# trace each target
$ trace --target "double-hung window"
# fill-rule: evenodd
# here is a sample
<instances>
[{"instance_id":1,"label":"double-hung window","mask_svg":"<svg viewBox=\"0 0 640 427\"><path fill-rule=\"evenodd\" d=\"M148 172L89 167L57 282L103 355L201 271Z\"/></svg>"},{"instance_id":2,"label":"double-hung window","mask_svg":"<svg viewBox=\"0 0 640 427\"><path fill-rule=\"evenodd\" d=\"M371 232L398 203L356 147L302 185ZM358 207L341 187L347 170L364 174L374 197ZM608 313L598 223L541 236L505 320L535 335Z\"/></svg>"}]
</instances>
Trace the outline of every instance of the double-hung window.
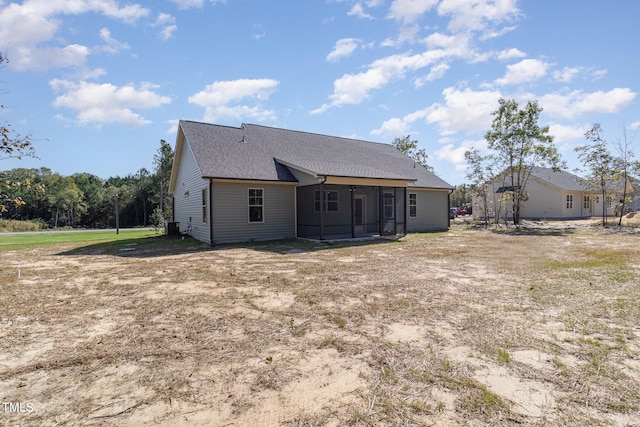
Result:
<instances>
[{"instance_id":1,"label":"double-hung window","mask_svg":"<svg viewBox=\"0 0 640 427\"><path fill-rule=\"evenodd\" d=\"M584 209L590 209L591 207L591 200L589 195L585 195L584 197L583 206Z\"/></svg>"},{"instance_id":2,"label":"double-hung window","mask_svg":"<svg viewBox=\"0 0 640 427\"><path fill-rule=\"evenodd\" d=\"M203 223L207 223L207 189L203 187L201 194L202 195L201 199L202 203L201 202L202 208L202 221Z\"/></svg>"},{"instance_id":3,"label":"double-hung window","mask_svg":"<svg viewBox=\"0 0 640 427\"><path fill-rule=\"evenodd\" d=\"M412 217L417 217L417 194L415 193L410 193L409 196L409 216Z\"/></svg>"},{"instance_id":4,"label":"double-hung window","mask_svg":"<svg viewBox=\"0 0 640 427\"><path fill-rule=\"evenodd\" d=\"M257 188L248 188L248 200L249 218L249 222L264 222L263 216L264 204L263 189Z\"/></svg>"}]
</instances>

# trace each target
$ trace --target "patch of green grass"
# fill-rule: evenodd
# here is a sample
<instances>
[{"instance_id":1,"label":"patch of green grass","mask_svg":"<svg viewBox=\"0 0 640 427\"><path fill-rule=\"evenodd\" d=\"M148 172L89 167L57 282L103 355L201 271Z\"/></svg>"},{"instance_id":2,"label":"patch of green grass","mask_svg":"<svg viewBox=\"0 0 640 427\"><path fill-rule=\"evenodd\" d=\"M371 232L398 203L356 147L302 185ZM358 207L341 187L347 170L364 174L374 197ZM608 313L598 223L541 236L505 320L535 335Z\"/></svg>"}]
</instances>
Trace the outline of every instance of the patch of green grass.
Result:
<instances>
[{"instance_id":1,"label":"patch of green grass","mask_svg":"<svg viewBox=\"0 0 640 427\"><path fill-rule=\"evenodd\" d=\"M418 413L428 414L432 413L432 409L431 409L430 405L423 401L412 401L409 405L410 408L413 412Z\"/></svg>"},{"instance_id":2,"label":"patch of green grass","mask_svg":"<svg viewBox=\"0 0 640 427\"><path fill-rule=\"evenodd\" d=\"M611 275L611 279L619 283L626 283L630 282L635 278L635 274L632 271L628 270L620 270L615 272Z\"/></svg>"},{"instance_id":3,"label":"patch of green grass","mask_svg":"<svg viewBox=\"0 0 640 427\"><path fill-rule=\"evenodd\" d=\"M589 249L583 250L584 254L584 258L580 257L564 261L553 260L548 263L548 267L553 270L590 268L613 267L626 267L628 256L618 250L608 249Z\"/></svg>"},{"instance_id":4,"label":"patch of green grass","mask_svg":"<svg viewBox=\"0 0 640 427\"><path fill-rule=\"evenodd\" d=\"M336 316L332 316L332 319L337 325L340 329L345 329L346 325L346 320L342 317L338 315L334 315Z\"/></svg>"},{"instance_id":5,"label":"patch of green grass","mask_svg":"<svg viewBox=\"0 0 640 427\"><path fill-rule=\"evenodd\" d=\"M509 363L510 359L510 356L507 350L500 348L498 351L498 360L501 362L505 363Z\"/></svg>"},{"instance_id":6,"label":"patch of green grass","mask_svg":"<svg viewBox=\"0 0 640 427\"><path fill-rule=\"evenodd\" d=\"M30 233L3 235L0 241L0 251L9 250L34 248L47 245L65 243L77 243L79 246L86 243L90 244L116 242L125 240L149 238L157 235L154 231L137 229L121 230L117 235L115 230L95 231L46 231L35 233Z\"/></svg>"},{"instance_id":7,"label":"patch of green grass","mask_svg":"<svg viewBox=\"0 0 640 427\"><path fill-rule=\"evenodd\" d=\"M395 384L399 382L399 379L397 375L390 367L386 365L382 367L381 374L382 378L390 382Z\"/></svg>"},{"instance_id":8,"label":"patch of green grass","mask_svg":"<svg viewBox=\"0 0 640 427\"><path fill-rule=\"evenodd\" d=\"M508 411L508 406L499 395L487 389L486 385L478 384L475 388L471 390L471 394L465 405L470 412L475 413L480 413L488 415L495 414L501 411Z\"/></svg>"},{"instance_id":9,"label":"patch of green grass","mask_svg":"<svg viewBox=\"0 0 640 427\"><path fill-rule=\"evenodd\" d=\"M321 349L329 347L333 347L339 351L340 352L344 352L345 348L344 344L334 337L329 336L331 337L325 337L320 343L318 347Z\"/></svg>"}]
</instances>

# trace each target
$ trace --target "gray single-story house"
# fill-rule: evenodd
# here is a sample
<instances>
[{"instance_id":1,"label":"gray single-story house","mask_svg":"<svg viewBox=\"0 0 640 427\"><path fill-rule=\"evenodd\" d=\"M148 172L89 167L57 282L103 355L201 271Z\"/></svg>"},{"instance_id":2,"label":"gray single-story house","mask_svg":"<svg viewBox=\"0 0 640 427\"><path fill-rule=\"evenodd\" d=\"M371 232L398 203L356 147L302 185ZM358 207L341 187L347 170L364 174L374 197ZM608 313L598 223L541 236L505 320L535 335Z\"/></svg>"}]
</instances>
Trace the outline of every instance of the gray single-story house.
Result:
<instances>
[{"instance_id":1,"label":"gray single-story house","mask_svg":"<svg viewBox=\"0 0 640 427\"><path fill-rule=\"evenodd\" d=\"M412 231L446 230L449 225L448 213L449 195L453 187L391 145L249 124L233 127L188 121L179 121L169 192L173 195L173 219L180 231L209 244L294 238L328 239L405 234Z\"/></svg>"}]
</instances>

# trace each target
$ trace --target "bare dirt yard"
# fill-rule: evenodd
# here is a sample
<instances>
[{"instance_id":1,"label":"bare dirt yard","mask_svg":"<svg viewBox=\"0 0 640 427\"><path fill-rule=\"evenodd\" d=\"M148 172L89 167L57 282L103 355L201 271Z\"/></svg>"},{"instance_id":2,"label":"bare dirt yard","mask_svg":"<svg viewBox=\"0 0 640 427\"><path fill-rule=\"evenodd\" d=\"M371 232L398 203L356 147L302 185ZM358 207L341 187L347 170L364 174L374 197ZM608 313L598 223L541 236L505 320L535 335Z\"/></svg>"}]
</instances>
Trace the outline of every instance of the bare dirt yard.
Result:
<instances>
[{"instance_id":1,"label":"bare dirt yard","mask_svg":"<svg viewBox=\"0 0 640 427\"><path fill-rule=\"evenodd\" d=\"M336 244L292 241L208 248L192 240L135 241L106 244L69 243L0 251L0 425L41 426L66 425L125 426L496 426L640 426L640 234L587 227L540 227L523 230L483 230L456 223L449 232L413 234L400 239Z\"/></svg>"}]
</instances>

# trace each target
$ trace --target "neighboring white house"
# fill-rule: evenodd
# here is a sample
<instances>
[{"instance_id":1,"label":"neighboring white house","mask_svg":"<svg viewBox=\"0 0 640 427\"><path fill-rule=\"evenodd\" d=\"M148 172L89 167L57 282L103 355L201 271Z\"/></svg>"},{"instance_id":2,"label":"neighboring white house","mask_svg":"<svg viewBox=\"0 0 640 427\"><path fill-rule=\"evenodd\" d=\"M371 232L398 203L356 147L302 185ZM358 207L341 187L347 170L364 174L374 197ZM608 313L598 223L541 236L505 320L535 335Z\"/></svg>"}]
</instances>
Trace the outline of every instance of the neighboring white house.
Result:
<instances>
[{"instance_id":1,"label":"neighboring white house","mask_svg":"<svg viewBox=\"0 0 640 427\"><path fill-rule=\"evenodd\" d=\"M240 128L188 121L180 121L176 138L175 155L169 190L173 197L173 212L180 231L210 244L302 237L318 239L348 238L382 235L401 235L414 231L443 230L449 227L448 210L449 194L454 188L391 145L248 124L243 124Z\"/></svg>"},{"instance_id":2,"label":"neighboring white house","mask_svg":"<svg viewBox=\"0 0 640 427\"><path fill-rule=\"evenodd\" d=\"M614 216L622 192L620 188L616 188L606 194L604 198L601 193L587 187L578 176L564 171L555 171L550 168L534 167L525 188L527 199L521 208L521 218L536 219L562 219L585 218L602 215L603 205L607 216ZM511 218L511 187L501 178L495 178L487 187L488 210L484 212L483 201L476 196L473 200L473 213L476 218L495 217ZM626 184L629 191L630 182Z\"/></svg>"}]
</instances>

